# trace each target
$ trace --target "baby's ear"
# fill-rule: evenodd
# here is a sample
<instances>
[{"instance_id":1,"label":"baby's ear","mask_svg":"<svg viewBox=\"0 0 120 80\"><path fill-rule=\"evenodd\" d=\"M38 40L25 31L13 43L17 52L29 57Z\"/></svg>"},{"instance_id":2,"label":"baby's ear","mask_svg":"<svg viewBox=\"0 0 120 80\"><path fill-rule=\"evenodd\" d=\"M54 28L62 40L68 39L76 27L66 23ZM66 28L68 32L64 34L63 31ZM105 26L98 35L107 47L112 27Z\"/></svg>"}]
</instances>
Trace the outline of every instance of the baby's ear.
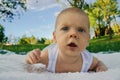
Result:
<instances>
[{"instance_id":1,"label":"baby's ear","mask_svg":"<svg viewBox=\"0 0 120 80\"><path fill-rule=\"evenodd\" d=\"M56 40L56 32L54 30L53 35L53 43L54 43L58 42Z\"/></svg>"}]
</instances>

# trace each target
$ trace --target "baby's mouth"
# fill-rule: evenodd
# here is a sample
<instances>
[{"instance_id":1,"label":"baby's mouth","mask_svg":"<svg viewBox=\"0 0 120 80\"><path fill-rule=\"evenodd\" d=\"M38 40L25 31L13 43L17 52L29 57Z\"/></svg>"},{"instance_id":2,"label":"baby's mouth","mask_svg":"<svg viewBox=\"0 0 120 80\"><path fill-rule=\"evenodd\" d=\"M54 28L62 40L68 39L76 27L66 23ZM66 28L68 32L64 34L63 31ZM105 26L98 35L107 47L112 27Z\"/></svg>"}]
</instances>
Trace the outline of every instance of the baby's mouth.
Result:
<instances>
[{"instance_id":1,"label":"baby's mouth","mask_svg":"<svg viewBox=\"0 0 120 80\"><path fill-rule=\"evenodd\" d=\"M77 45L76 44L72 42L73 43L69 43L68 46L73 47L77 47Z\"/></svg>"}]
</instances>

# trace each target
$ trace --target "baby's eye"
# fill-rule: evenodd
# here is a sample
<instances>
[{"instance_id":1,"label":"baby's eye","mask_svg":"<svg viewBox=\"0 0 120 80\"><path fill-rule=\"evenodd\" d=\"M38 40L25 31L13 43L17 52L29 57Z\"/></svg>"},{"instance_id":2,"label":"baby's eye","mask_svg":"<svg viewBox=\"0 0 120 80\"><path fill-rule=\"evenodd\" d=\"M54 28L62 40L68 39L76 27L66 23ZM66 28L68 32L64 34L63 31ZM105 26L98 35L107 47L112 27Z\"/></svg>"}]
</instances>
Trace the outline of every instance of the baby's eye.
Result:
<instances>
[{"instance_id":1,"label":"baby's eye","mask_svg":"<svg viewBox=\"0 0 120 80\"><path fill-rule=\"evenodd\" d=\"M81 28L77 30L80 32L85 32L85 30Z\"/></svg>"},{"instance_id":2,"label":"baby's eye","mask_svg":"<svg viewBox=\"0 0 120 80\"><path fill-rule=\"evenodd\" d=\"M65 30L64 31L70 30L69 29L66 25L66 27L61 28L61 30Z\"/></svg>"}]
</instances>

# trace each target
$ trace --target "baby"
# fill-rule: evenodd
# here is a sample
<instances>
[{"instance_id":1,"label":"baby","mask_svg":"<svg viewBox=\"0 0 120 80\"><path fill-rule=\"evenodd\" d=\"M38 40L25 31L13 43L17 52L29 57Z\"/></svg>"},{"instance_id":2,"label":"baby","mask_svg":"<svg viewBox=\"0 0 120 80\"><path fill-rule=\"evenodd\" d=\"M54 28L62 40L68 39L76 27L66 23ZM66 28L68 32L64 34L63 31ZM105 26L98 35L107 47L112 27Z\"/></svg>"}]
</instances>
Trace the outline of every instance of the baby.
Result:
<instances>
[{"instance_id":1,"label":"baby","mask_svg":"<svg viewBox=\"0 0 120 80\"><path fill-rule=\"evenodd\" d=\"M107 67L99 60L91 55L86 49L86 48L89 44L90 36L89 32L90 28L90 24L89 19L86 13L81 10L78 8L68 8L64 10L57 16L55 27L55 29L53 33L53 39L55 43L49 46L42 51L38 50L40 49L36 49L34 50L29 52L26 57L26 62L30 64L40 63L45 64L48 71L57 73L70 72L80 72L97 71L95 72L106 71L107 69Z\"/></svg>"}]
</instances>

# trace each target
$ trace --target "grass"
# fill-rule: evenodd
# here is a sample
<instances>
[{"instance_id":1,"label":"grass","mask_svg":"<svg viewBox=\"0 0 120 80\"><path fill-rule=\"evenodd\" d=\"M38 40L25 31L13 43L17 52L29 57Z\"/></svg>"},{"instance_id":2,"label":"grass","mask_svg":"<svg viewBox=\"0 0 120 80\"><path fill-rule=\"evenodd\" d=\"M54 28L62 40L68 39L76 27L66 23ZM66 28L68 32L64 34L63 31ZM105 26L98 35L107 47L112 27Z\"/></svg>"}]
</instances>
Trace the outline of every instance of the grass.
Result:
<instances>
[{"instance_id":1,"label":"grass","mask_svg":"<svg viewBox=\"0 0 120 80\"><path fill-rule=\"evenodd\" d=\"M47 46L48 45L42 44L34 45L30 45L26 44L28 45L11 45L7 46L3 45L2 48L3 49L4 49L15 52L18 54L20 53L20 55L22 51L22 54L26 54L26 52L28 52L34 49L39 48L41 50Z\"/></svg>"},{"instance_id":2,"label":"grass","mask_svg":"<svg viewBox=\"0 0 120 80\"><path fill-rule=\"evenodd\" d=\"M103 37L95 39L91 39L90 42L89 46L87 48L90 52L94 52L95 53L103 51L107 52L105 51L109 52L111 51L115 51L119 52L120 50L120 36L113 36L113 39L111 40L110 41L109 36L103 36ZM43 44L40 44L36 45L16 45L6 46L4 45L0 48L15 52L18 54L20 53L20 55L22 51L24 55L25 53L26 55L26 52L30 51L37 48L41 49L41 50L47 46L48 45Z\"/></svg>"},{"instance_id":3,"label":"grass","mask_svg":"<svg viewBox=\"0 0 120 80\"><path fill-rule=\"evenodd\" d=\"M110 41L109 36L104 36L98 39L91 39L90 44L87 48L90 52L95 52L108 51L115 51L119 52L120 50L120 36L113 36L113 39L111 40Z\"/></svg>"}]
</instances>

